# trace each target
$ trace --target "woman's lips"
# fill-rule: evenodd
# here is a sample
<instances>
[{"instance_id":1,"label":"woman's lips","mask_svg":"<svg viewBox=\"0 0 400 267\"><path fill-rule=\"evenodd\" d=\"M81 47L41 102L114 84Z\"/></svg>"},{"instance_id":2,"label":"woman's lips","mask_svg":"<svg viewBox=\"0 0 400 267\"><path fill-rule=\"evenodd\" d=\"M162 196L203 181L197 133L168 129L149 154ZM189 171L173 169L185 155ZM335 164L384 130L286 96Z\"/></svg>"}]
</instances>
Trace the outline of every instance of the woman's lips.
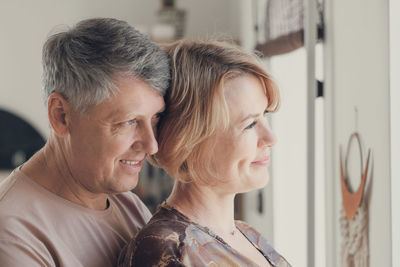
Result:
<instances>
[{"instance_id":1,"label":"woman's lips","mask_svg":"<svg viewBox=\"0 0 400 267\"><path fill-rule=\"evenodd\" d=\"M268 156L259 160L257 160L252 162L252 165L263 166L268 166L270 163L270 157Z\"/></svg>"}]
</instances>

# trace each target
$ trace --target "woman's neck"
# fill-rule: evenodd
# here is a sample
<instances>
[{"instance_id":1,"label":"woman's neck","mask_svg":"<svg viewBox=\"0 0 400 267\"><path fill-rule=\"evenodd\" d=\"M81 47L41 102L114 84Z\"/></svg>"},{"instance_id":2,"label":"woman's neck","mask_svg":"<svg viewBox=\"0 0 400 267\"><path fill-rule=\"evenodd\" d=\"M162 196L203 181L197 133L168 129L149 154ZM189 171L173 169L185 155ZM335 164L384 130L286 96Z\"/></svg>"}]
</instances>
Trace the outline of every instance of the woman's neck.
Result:
<instances>
[{"instance_id":1,"label":"woman's neck","mask_svg":"<svg viewBox=\"0 0 400 267\"><path fill-rule=\"evenodd\" d=\"M193 183L186 183L186 184L176 181L171 194L167 200L167 204L174 207L190 219L191 221L203 226L207 227L218 235L223 236L230 234L236 230L234 222L234 195L232 194L228 195L220 193L212 187L200 186Z\"/></svg>"}]
</instances>

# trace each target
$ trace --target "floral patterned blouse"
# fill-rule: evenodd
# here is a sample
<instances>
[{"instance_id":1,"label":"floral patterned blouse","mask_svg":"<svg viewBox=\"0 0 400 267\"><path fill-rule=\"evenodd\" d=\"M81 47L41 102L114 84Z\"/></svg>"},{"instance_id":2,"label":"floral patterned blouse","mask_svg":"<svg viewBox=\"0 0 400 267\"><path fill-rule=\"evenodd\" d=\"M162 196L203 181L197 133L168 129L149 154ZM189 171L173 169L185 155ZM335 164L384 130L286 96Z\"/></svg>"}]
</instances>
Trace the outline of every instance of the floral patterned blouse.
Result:
<instances>
[{"instance_id":1,"label":"floral patterned blouse","mask_svg":"<svg viewBox=\"0 0 400 267\"><path fill-rule=\"evenodd\" d=\"M221 238L213 233L207 228L192 222L184 215L164 202L149 222L138 234L124 249L120 254L118 266L122 267L141 266L139 267L152 266L258 266L253 261L231 247ZM261 235L261 234L244 222L240 221L236 221L236 226L244 235L264 256L272 266L286 267L291 265L286 260L273 249Z\"/></svg>"}]
</instances>

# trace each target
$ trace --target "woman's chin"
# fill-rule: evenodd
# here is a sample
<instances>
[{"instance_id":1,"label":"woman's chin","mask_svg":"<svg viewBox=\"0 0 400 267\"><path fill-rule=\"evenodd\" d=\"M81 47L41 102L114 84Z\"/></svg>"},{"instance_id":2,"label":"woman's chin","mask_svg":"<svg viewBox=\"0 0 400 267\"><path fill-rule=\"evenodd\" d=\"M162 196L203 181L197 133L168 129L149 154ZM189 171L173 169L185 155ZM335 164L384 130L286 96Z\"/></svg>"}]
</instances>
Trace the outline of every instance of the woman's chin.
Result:
<instances>
[{"instance_id":1,"label":"woman's chin","mask_svg":"<svg viewBox=\"0 0 400 267\"><path fill-rule=\"evenodd\" d=\"M267 186L269 182L269 176L268 172L265 176L261 177L260 178L255 180L253 184L253 189L250 190L253 190L261 189Z\"/></svg>"},{"instance_id":2,"label":"woman's chin","mask_svg":"<svg viewBox=\"0 0 400 267\"><path fill-rule=\"evenodd\" d=\"M251 181L251 183L249 183L245 186L238 192L236 193L245 193L260 189L261 189L267 186L269 181L269 177L263 178L264 179L259 179Z\"/></svg>"}]
</instances>

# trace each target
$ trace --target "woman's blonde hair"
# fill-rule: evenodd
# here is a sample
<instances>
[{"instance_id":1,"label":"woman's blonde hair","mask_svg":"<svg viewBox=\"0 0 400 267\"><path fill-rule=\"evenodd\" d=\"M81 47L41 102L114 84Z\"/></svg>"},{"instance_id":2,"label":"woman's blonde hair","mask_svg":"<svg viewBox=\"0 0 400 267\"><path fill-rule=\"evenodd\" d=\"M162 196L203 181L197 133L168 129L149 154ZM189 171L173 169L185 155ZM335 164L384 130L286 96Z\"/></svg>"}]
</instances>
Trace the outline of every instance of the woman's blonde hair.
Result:
<instances>
[{"instance_id":1,"label":"woman's blonde hair","mask_svg":"<svg viewBox=\"0 0 400 267\"><path fill-rule=\"evenodd\" d=\"M212 167L211 156L217 138L212 138L218 131L226 129L229 124L229 114L227 105L225 101L223 89L226 81L245 74L251 74L259 78L265 90L268 101L268 111L274 112L279 107L279 93L270 77L264 70L256 56L245 52L235 45L224 42L212 41L196 41L182 40L164 47L164 48L171 61L171 85L167 92L165 101L167 108L159 123L158 134L159 149L157 153L150 157L150 161L157 166L164 168L172 177L182 182L194 182L202 184L211 184L218 180Z\"/></svg>"}]
</instances>

